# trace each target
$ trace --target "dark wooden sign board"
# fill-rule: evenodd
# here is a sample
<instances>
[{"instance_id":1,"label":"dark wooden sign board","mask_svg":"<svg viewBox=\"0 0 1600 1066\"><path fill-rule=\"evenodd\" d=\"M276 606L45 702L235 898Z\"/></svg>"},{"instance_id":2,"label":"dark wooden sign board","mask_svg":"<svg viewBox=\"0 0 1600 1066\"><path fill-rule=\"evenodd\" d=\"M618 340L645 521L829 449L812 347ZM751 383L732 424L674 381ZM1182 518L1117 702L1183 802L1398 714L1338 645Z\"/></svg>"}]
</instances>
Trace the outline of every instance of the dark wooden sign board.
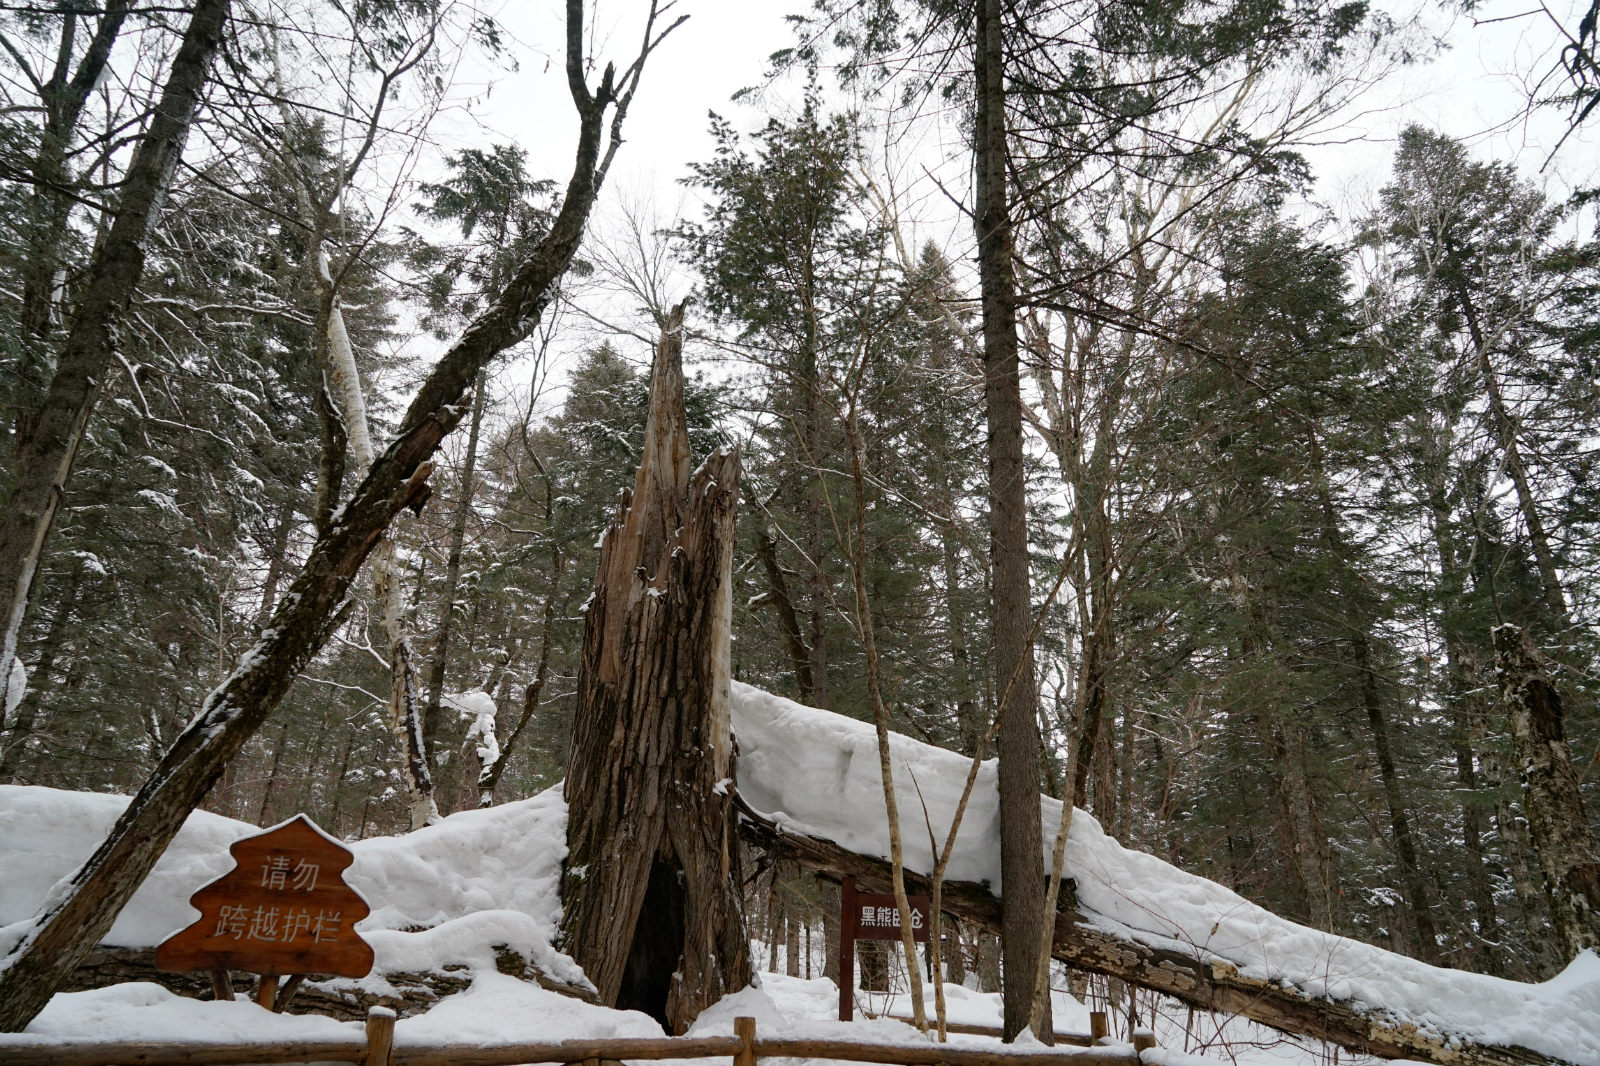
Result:
<instances>
[{"instance_id":1,"label":"dark wooden sign board","mask_svg":"<svg viewBox=\"0 0 1600 1066\"><path fill-rule=\"evenodd\" d=\"M900 914L893 894L861 893L857 891L855 877L847 876L842 880L841 895L839 972L840 1021L851 1021L853 1017L854 967L854 942L859 939L901 942L902 938ZM930 938L930 899L924 896L908 896L913 938L914 943L927 943ZM908 960L908 964L916 965L915 960Z\"/></svg>"},{"instance_id":2,"label":"dark wooden sign board","mask_svg":"<svg viewBox=\"0 0 1600 1066\"><path fill-rule=\"evenodd\" d=\"M199 920L164 940L156 949L156 968L163 971L211 970L218 995L232 995L225 973L237 969L262 975L260 1002L271 1009L278 976L313 973L363 978L375 963L372 948L354 931L354 924L371 913L369 905L341 876L353 861L353 854L302 814L264 833L239 840L229 847L236 867L194 893L189 902L202 913Z\"/></svg>"}]
</instances>

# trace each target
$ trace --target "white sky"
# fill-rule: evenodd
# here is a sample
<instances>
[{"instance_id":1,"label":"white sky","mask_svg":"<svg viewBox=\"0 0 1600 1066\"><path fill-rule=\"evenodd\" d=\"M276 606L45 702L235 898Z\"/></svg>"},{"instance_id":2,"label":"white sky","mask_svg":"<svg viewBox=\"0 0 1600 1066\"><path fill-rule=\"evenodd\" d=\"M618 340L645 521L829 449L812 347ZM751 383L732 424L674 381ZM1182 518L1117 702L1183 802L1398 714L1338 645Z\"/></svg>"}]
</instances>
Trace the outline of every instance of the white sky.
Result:
<instances>
[{"instance_id":1,"label":"white sky","mask_svg":"<svg viewBox=\"0 0 1600 1066\"><path fill-rule=\"evenodd\" d=\"M1524 114L1530 82L1548 73L1555 60L1555 29L1542 13L1515 18L1530 9L1533 0L1487 0L1474 20L1424 0L1420 8L1390 8L1397 20L1413 14L1448 47L1430 61L1400 70L1363 91L1342 127L1323 144L1305 149L1318 179L1314 199L1344 219L1360 212L1386 180L1396 134L1409 122L1419 122L1466 140L1476 155L1511 161L1560 200L1576 185L1600 183L1600 119L1567 142L1555 160L1539 172L1565 125L1558 113ZM764 125L767 104L781 108L795 94L793 85L781 87L764 101L729 102L733 92L762 83L768 55L793 41L783 15L806 7L806 0L679 0L669 16L691 16L651 59L625 128L625 140L593 227L602 234L615 223L618 201L653 201L663 226L681 211L693 211L693 193L678 184L691 163L712 156L706 112L715 110L746 131ZM510 36L520 69L464 72L461 89L474 99L437 135L444 149L489 141L515 142L527 150L532 173L566 180L577 131L562 64L563 4L556 0L509 0L493 12ZM599 0L594 26L597 54L626 65L638 48L644 0ZM1550 7L1567 27L1575 24L1580 0L1551 0ZM948 209L933 225L950 232L953 217ZM595 340L591 332L575 344L558 346L569 352Z\"/></svg>"}]
</instances>

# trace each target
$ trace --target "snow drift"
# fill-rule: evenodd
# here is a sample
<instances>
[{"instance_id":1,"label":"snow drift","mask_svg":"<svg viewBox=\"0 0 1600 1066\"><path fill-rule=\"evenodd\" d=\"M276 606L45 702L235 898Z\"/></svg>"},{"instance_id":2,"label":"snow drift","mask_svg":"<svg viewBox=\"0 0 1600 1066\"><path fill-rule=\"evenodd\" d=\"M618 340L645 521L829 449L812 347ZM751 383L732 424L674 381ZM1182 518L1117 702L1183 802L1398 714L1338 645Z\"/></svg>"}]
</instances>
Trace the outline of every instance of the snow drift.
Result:
<instances>
[{"instance_id":1,"label":"snow drift","mask_svg":"<svg viewBox=\"0 0 1600 1066\"><path fill-rule=\"evenodd\" d=\"M435 825L401 836L346 842L356 857L345 878L368 901L373 913L356 926L376 952L375 974L434 970L446 965L495 968L494 945L507 945L559 982L588 986L576 963L550 946L560 915L559 877L565 853L566 805L557 786L527 800L456 814ZM0 933L0 953L10 948L21 936L53 886L90 856L127 804L128 797L23 786L0 786ZM262 831L254 825L196 810L104 939L117 947L149 948L200 916L187 902L195 890L232 868L229 844Z\"/></svg>"},{"instance_id":2,"label":"snow drift","mask_svg":"<svg viewBox=\"0 0 1600 1066\"><path fill-rule=\"evenodd\" d=\"M1553 980L1533 985L1433 966L1361 942L1318 931L1280 918L1222 886L1144 853L1126 849L1104 833L1095 818L1080 810L1072 818L1065 874L1076 879L1080 911L1107 930L1161 948L1181 951L1203 962L1222 958L1253 979L1290 984L1307 995L1351 1002L1362 1009L1487 1044L1516 1045L1587 1066L1600 1066L1600 958L1586 951ZM860 854L887 859L889 846L874 726L735 683L732 692L733 725L739 748L737 788L751 808L787 830L825 839ZM964 756L892 733L890 742L907 867L926 873L933 868L928 826L942 848L971 762ZM984 763L961 825L947 878L985 883L1001 895L997 762ZM1048 864L1061 814L1061 802L1041 796L1044 832L1042 863Z\"/></svg>"}]
</instances>

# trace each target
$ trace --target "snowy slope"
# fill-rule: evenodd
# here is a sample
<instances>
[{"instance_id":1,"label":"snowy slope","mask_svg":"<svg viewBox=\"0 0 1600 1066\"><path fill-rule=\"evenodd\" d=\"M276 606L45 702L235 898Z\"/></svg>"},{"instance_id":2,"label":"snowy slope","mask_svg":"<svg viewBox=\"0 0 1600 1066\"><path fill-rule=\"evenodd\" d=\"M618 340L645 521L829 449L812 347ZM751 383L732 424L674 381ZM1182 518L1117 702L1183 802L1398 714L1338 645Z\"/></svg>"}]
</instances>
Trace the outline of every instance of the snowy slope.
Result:
<instances>
[{"instance_id":1,"label":"snowy slope","mask_svg":"<svg viewBox=\"0 0 1600 1066\"><path fill-rule=\"evenodd\" d=\"M566 805L557 786L527 800L451 815L439 824L406 835L349 842L355 859L345 878L368 902L374 912L358 926L377 954L376 972L432 970L445 964L494 965L492 945L507 944L559 981L587 984L576 964L550 946L558 920L560 865L565 856ZM0 926L0 953L16 942L52 886L91 854L127 803L127 797L22 786L0 786ZM195 890L232 868L227 847L237 839L262 831L249 824L197 810L110 930L107 944L148 948L199 917L187 901Z\"/></svg>"},{"instance_id":2,"label":"snowy slope","mask_svg":"<svg viewBox=\"0 0 1600 1066\"><path fill-rule=\"evenodd\" d=\"M1105 834L1093 816L1077 810L1070 833L1066 875L1076 878L1080 908L1107 928L1152 944L1189 952L1202 961L1220 956L1254 979L1286 981L1310 995L1346 1000L1446 1033L1490 1043L1515 1044L1588 1066L1600 1066L1600 958L1586 952L1553 980L1535 986L1429 965L1379 948L1295 924L1254 905L1230 890L1144 853L1126 849ZM732 690L733 725L739 748L738 789L749 806L786 828L832 841L858 853L888 858L888 837L873 726L734 683ZM891 751L908 867L927 873L932 867L928 824L942 847L970 765L967 757L892 734ZM997 766L992 759L984 765L966 812L947 876L955 880L986 881L1000 895ZM1043 863L1048 863L1061 813L1061 802L1041 796L1045 829Z\"/></svg>"}]
</instances>

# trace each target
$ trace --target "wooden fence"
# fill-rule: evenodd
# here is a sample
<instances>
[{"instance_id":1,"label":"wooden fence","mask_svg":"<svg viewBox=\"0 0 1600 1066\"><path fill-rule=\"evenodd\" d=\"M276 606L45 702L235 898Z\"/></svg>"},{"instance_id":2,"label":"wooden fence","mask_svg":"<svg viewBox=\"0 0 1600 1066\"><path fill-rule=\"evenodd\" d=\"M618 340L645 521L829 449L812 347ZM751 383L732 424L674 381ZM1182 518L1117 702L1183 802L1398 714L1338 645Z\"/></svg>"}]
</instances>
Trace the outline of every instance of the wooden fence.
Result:
<instances>
[{"instance_id":1,"label":"wooden fence","mask_svg":"<svg viewBox=\"0 0 1600 1066\"><path fill-rule=\"evenodd\" d=\"M754 1018L736 1018L734 1037L682 1037L632 1038L484 1047L475 1045L393 1046L395 1012L377 1006L369 1011L364 1040L237 1044L172 1042L32 1045L0 1044L0 1066L250 1066L261 1063L347 1062L370 1066L510 1066L539 1063L609 1066L624 1061L730 1057L733 1066L755 1066L756 1059L766 1057L818 1058L899 1066L1140 1066L1140 1050L1154 1046L1153 1038L1139 1034L1132 1049L1125 1045L1043 1051L958 1047L945 1044L881 1044L839 1040L796 1038L757 1038Z\"/></svg>"}]
</instances>

